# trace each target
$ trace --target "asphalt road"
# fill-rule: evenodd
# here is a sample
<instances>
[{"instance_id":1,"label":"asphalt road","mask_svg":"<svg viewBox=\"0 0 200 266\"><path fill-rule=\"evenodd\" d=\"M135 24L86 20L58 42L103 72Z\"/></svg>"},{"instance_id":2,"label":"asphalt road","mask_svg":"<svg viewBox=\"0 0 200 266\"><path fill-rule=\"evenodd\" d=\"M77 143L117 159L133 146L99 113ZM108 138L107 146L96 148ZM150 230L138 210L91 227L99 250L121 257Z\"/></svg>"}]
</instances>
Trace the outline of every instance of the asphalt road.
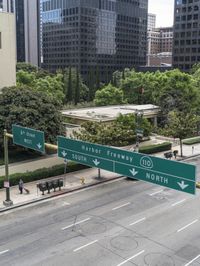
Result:
<instances>
[{"instance_id":1,"label":"asphalt road","mask_svg":"<svg viewBox=\"0 0 200 266\"><path fill-rule=\"evenodd\" d=\"M5 266L15 265L26 266L38 265L73 266L119 266L123 265L130 266L200 266L200 194L197 190L197 195L193 196L157 186L148 183L129 181L121 179L91 188L27 207L0 214L0 265Z\"/></svg>"}]
</instances>

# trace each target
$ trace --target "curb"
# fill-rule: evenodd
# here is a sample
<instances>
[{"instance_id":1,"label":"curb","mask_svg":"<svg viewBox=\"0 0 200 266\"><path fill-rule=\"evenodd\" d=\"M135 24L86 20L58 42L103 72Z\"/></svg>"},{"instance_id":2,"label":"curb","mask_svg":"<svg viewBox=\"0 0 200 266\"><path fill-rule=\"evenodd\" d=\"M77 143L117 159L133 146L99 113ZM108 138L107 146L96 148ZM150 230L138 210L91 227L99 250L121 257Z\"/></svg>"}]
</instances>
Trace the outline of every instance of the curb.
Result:
<instances>
[{"instance_id":1,"label":"curb","mask_svg":"<svg viewBox=\"0 0 200 266\"><path fill-rule=\"evenodd\" d=\"M64 191L64 190L57 194L48 195L46 194L47 196L43 198L33 200L24 202L24 203L17 204L9 207L5 207L2 209L0 209L0 213L1 213L14 209L25 206L33 204L39 202L62 195L70 193L76 191L80 190L97 185L102 184L100 183L105 183L114 180L119 179L125 177L123 176L119 176L115 177L103 180L96 181L96 182L84 185L81 186L73 189L73 188Z\"/></svg>"}]
</instances>

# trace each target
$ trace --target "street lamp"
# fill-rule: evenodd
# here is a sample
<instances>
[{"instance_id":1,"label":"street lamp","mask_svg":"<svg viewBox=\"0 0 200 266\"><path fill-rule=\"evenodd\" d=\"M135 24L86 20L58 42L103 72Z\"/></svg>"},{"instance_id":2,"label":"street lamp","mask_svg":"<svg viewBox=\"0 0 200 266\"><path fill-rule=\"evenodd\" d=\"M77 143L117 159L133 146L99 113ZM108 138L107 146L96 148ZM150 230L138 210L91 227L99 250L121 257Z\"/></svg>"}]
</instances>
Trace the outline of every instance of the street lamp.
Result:
<instances>
[{"instance_id":1,"label":"street lamp","mask_svg":"<svg viewBox=\"0 0 200 266\"><path fill-rule=\"evenodd\" d=\"M138 110L137 110L135 111L136 123L136 142L135 151L138 152L139 152L139 142L141 136L142 138L143 134L143 129L140 128L143 115L143 111L141 110L142 111Z\"/></svg>"}]
</instances>

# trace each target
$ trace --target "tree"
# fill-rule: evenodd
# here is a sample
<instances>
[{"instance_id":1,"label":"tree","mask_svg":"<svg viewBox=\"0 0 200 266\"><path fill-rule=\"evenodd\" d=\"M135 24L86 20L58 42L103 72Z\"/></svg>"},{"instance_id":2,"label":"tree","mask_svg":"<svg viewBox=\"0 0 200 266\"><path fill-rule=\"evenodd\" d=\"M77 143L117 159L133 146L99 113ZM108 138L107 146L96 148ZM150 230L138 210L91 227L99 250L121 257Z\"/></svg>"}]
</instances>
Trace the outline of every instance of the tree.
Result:
<instances>
[{"instance_id":1,"label":"tree","mask_svg":"<svg viewBox=\"0 0 200 266\"><path fill-rule=\"evenodd\" d=\"M79 73L77 68L76 82L75 97L74 101L75 103L76 106L77 104L80 100L80 86Z\"/></svg>"},{"instance_id":2,"label":"tree","mask_svg":"<svg viewBox=\"0 0 200 266\"><path fill-rule=\"evenodd\" d=\"M29 63L23 62L18 62L16 66L16 70L17 72L21 70L29 73L33 72L37 72L38 71L38 67Z\"/></svg>"},{"instance_id":3,"label":"tree","mask_svg":"<svg viewBox=\"0 0 200 266\"><path fill-rule=\"evenodd\" d=\"M93 143L96 143L104 145L121 146L132 144L135 142L135 135L136 123L135 116L136 115L133 114L129 115L119 115L119 117L114 121L108 124L107 123L99 122L86 122L81 125L81 129L79 133L74 133L74 136L79 139ZM143 118L142 120L141 127L142 127L144 131L144 135L147 136L149 135L151 130L151 126L149 122L147 120Z\"/></svg>"},{"instance_id":4,"label":"tree","mask_svg":"<svg viewBox=\"0 0 200 266\"><path fill-rule=\"evenodd\" d=\"M73 98L72 91L72 74L71 67L69 67L68 82L67 88L66 91L66 102L72 102Z\"/></svg>"},{"instance_id":5,"label":"tree","mask_svg":"<svg viewBox=\"0 0 200 266\"><path fill-rule=\"evenodd\" d=\"M59 110L60 107L58 101L51 96L49 96L45 93L32 90L31 91L29 87L22 86L18 88L16 87L5 88L2 90L2 94L0 94L0 130L2 133L4 128L11 132L12 124L18 124L22 126L28 127L40 130L45 132L45 141L52 143L56 143L57 135L62 135L64 132L64 128L62 122L62 116ZM1 134L0 144L2 144L2 140L3 134Z\"/></svg>"},{"instance_id":6,"label":"tree","mask_svg":"<svg viewBox=\"0 0 200 266\"><path fill-rule=\"evenodd\" d=\"M182 144L182 140L185 138L190 137L195 134L196 131L197 133L197 127L199 119L196 115L190 112L189 113L173 111L168 114L168 124L166 125L166 129L169 135L173 136L175 138L179 138L180 142L181 158L183 155Z\"/></svg>"},{"instance_id":7,"label":"tree","mask_svg":"<svg viewBox=\"0 0 200 266\"><path fill-rule=\"evenodd\" d=\"M113 105L125 103L123 99L123 92L122 90L115 87L110 84L109 84L102 89L100 90L97 90L95 94L95 98L94 100L95 104L99 106L108 105Z\"/></svg>"},{"instance_id":8,"label":"tree","mask_svg":"<svg viewBox=\"0 0 200 266\"><path fill-rule=\"evenodd\" d=\"M77 74L77 69L75 68L70 68L72 67L65 69L63 76L64 75L63 81L64 80L65 101L66 103L70 103L75 102L75 96L77 88L77 79L79 83L79 92L78 94L80 95L79 102L88 100L88 96L89 90L87 86L83 83L81 76L79 72Z\"/></svg>"},{"instance_id":9,"label":"tree","mask_svg":"<svg viewBox=\"0 0 200 266\"><path fill-rule=\"evenodd\" d=\"M64 99L63 86L63 75L59 73L50 76L48 75L41 77L43 76L38 75L34 72L30 73L22 70L17 71L17 87L20 87L25 85L29 87L30 89L39 91L44 92L48 93L47 94L52 96L57 99L60 103L61 104L63 104Z\"/></svg>"}]
</instances>

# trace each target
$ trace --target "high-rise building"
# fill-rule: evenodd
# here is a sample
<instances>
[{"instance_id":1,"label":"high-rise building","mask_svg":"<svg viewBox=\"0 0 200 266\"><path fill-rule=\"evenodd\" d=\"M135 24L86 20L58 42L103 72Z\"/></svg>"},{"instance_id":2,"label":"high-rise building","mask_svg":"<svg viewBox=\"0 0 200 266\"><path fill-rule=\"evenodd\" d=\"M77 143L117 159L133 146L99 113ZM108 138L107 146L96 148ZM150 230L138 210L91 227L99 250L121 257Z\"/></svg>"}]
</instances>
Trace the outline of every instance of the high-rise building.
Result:
<instances>
[{"instance_id":1,"label":"high-rise building","mask_svg":"<svg viewBox=\"0 0 200 266\"><path fill-rule=\"evenodd\" d=\"M13 13L14 12L14 8L15 2L14 0L0 0L0 10L1 8L3 12Z\"/></svg>"},{"instance_id":2,"label":"high-rise building","mask_svg":"<svg viewBox=\"0 0 200 266\"><path fill-rule=\"evenodd\" d=\"M199 29L200 19L200 0L175 0L174 23L174 33L173 56L173 66L180 69L185 71L189 71L195 63L200 62L200 33Z\"/></svg>"},{"instance_id":3,"label":"high-rise building","mask_svg":"<svg viewBox=\"0 0 200 266\"><path fill-rule=\"evenodd\" d=\"M39 53L38 55L39 47L39 11L38 4L39 4L38 0L0 0L0 9L4 12L15 13L16 22L17 50L17 62L28 62L38 66L39 63Z\"/></svg>"},{"instance_id":4,"label":"high-rise building","mask_svg":"<svg viewBox=\"0 0 200 266\"><path fill-rule=\"evenodd\" d=\"M28 62L32 64L37 65L39 64L39 53L38 55L39 49L39 18L38 14L39 10L38 5L38 0L15 0L16 27L17 41L17 61L20 62Z\"/></svg>"},{"instance_id":5,"label":"high-rise building","mask_svg":"<svg viewBox=\"0 0 200 266\"><path fill-rule=\"evenodd\" d=\"M15 19L14 14L9 13L5 12L0 12L0 90L4 87L13 86L16 84L16 43L15 24Z\"/></svg>"},{"instance_id":6,"label":"high-rise building","mask_svg":"<svg viewBox=\"0 0 200 266\"><path fill-rule=\"evenodd\" d=\"M162 64L172 64L172 56L173 36L173 27L162 27L160 28L156 28L152 31L148 31L148 40L147 65L150 66L159 66Z\"/></svg>"},{"instance_id":7,"label":"high-rise building","mask_svg":"<svg viewBox=\"0 0 200 266\"><path fill-rule=\"evenodd\" d=\"M156 25L156 15L151 13L148 13L148 23L147 30L149 31L153 31L151 30L155 29Z\"/></svg>"},{"instance_id":8,"label":"high-rise building","mask_svg":"<svg viewBox=\"0 0 200 266\"><path fill-rule=\"evenodd\" d=\"M40 15L41 25L40 29L41 35L41 60L43 67L52 71L59 69L63 69L70 66L78 68L82 75L86 78L94 72L99 75L99 79L104 81L109 79L112 72L118 69L121 70L126 67L135 67L141 65L145 65L146 61L146 43L147 21L147 6L148 0L131 0L127 1L123 0L69 0L65 1L61 0L40 0Z\"/></svg>"}]
</instances>

